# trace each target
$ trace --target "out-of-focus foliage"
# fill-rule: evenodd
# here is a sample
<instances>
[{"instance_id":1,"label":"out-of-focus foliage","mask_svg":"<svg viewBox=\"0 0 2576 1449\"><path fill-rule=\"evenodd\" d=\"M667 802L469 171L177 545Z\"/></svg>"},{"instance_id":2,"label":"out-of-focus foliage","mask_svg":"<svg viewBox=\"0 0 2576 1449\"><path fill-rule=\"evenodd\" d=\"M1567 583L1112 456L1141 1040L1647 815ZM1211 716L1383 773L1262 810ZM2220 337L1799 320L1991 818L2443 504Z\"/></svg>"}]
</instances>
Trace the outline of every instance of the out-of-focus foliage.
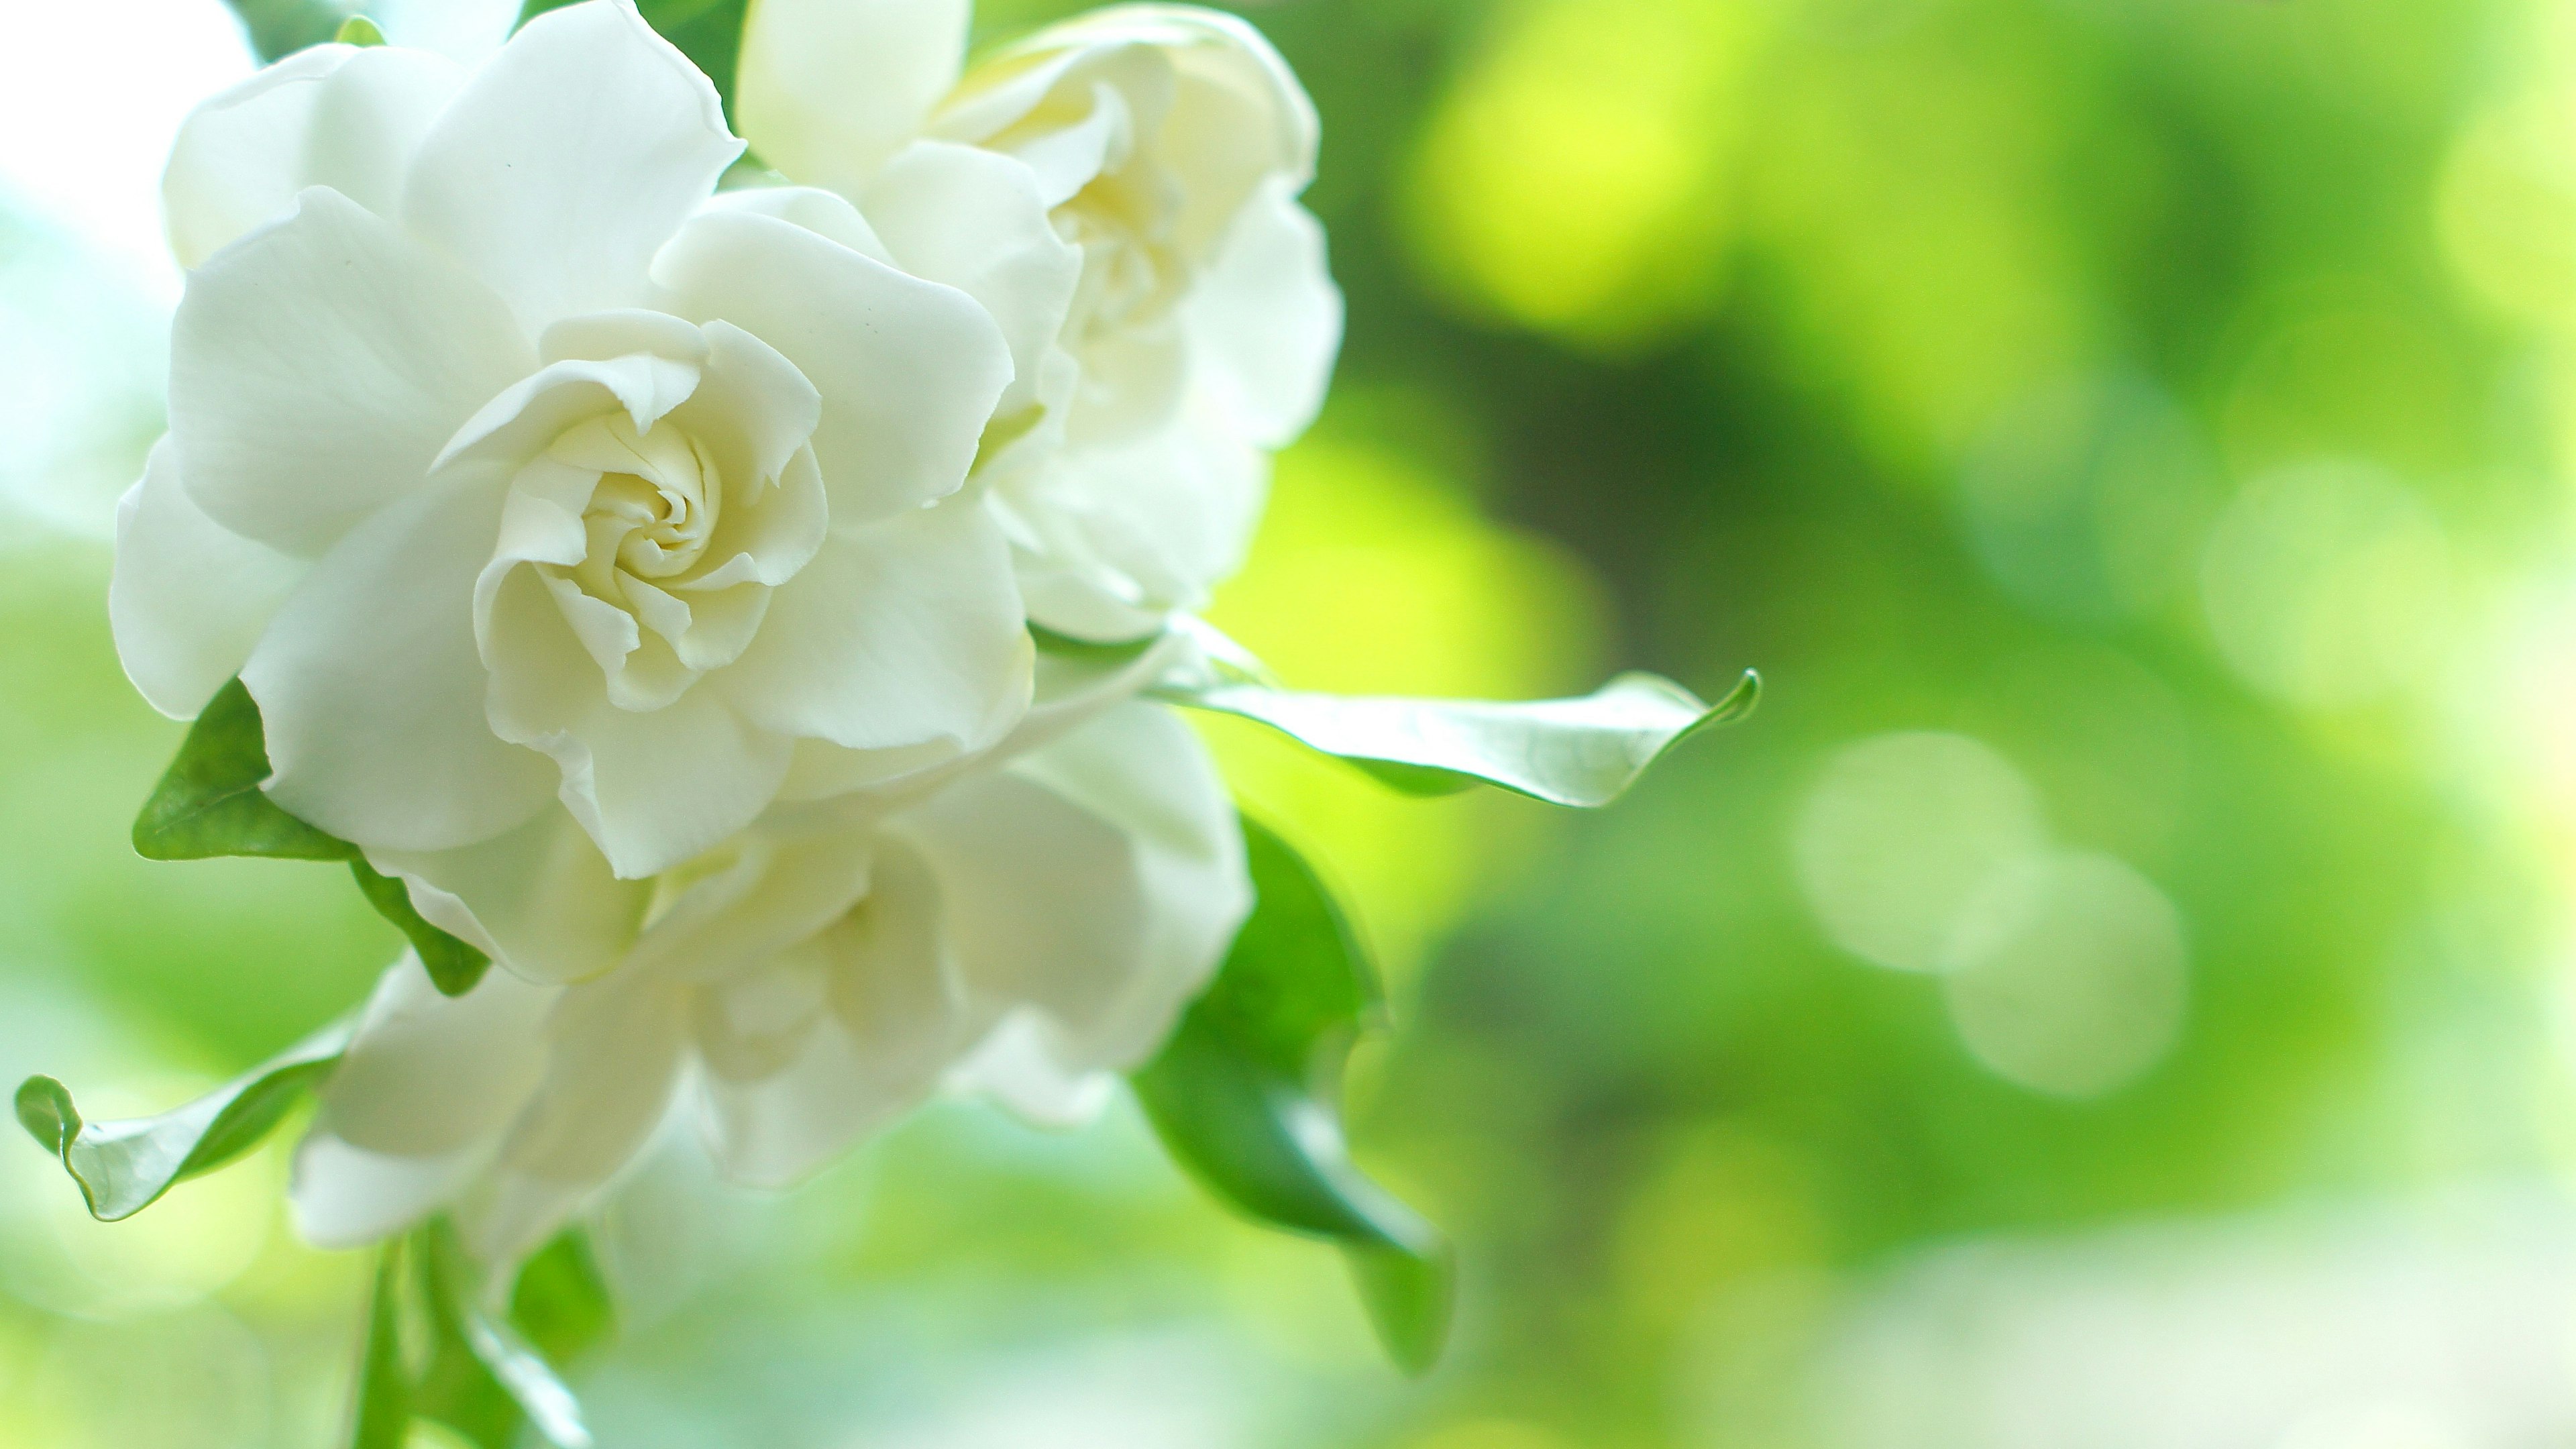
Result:
<instances>
[{"instance_id":1,"label":"out-of-focus foliage","mask_svg":"<svg viewBox=\"0 0 2576 1449\"><path fill-rule=\"evenodd\" d=\"M1207 725L1242 793L1344 888L1387 970L1394 1035L1362 1041L1343 1102L1360 1165L1456 1237L1464 1291L1450 1356L1418 1386L1384 1370L1328 1248L1265 1235L1199 1200L1127 1105L1070 1139L945 1106L783 1203L717 1199L680 1156L638 1178L597 1239L628 1333L578 1379L603 1446L1095 1444L1196 1449L2058 1449L2118 1424L2136 1447L2550 1444L2576 1437L2576 1222L2560 1185L2576 1150L2568 1012L2576 857L2576 20L2544 0L1282 0L1247 8L1313 88L1327 127L1316 205L1350 299L1351 339L1326 419L1281 461L1266 530L1214 620L1301 688L1492 697L1567 695L1635 666L1718 696L1747 665L1765 673L1764 709L1595 817L1492 794L1415 801L1239 721ZM331 874L274 861L140 862L122 832L179 739L118 678L102 617L103 552L58 541L37 498L0 580L0 1078L57 1070L99 1116L160 1111L289 1043L352 1003L400 940ZM321 1444L337 1422L366 1266L288 1246L273 1152L181 1188L132 1224L90 1224L56 1165L22 1142L0 1156L0 1440L36 1446ZM32 222L0 224L0 302L36 319L82 275ZM1075 7L1003 0L978 14L990 40ZM139 463L142 436L7 454Z\"/></svg>"}]
</instances>

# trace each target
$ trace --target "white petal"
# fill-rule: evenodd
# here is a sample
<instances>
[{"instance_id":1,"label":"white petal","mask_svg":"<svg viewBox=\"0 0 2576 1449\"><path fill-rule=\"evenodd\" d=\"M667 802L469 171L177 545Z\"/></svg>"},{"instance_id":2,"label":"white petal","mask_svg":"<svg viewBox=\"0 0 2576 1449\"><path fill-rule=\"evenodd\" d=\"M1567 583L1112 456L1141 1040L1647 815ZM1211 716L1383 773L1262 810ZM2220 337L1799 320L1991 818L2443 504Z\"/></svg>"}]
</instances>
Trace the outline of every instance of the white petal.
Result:
<instances>
[{"instance_id":1,"label":"white petal","mask_svg":"<svg viewBox=\"0 0 2576 1449\"><path fill-rule=\"evenodd\" d=\"M495 548L503 489L494 479L451 478L415 492L357 528L317 565L275 617L241 674L261 709L274 775L267 790L291 813L331 833L372 848L440 850L482 840L525 822L552 793L555 773L543 758L496 737L485 718L486 669L476 648L473 611L475 578Z\"/></svg>"},{"instance_id":2,"label":"white petal","mask_svg":"<svg viewBox=\"0 0 2576 1449\"><path fill-rule=\"evenodd\" d=\"M194 273L174 319L169 396L171 434L188 492L209 515L236 532L291 553L316 556L359 520L418 487L449 436L496 392L531 369L534 358L496 297L457 268L334 190L304 191L293 217L230 246Z\"/></svg>"},{"instance_id":3,"label":"white petal","mask_svg":"<svg viewBox=\"0 0 2576 1449\"><path fill-rule=\"evenodd\" d=\"M993 406L1012 377L1009 350L994 321L972 298L953 288L913 278L788 221L735 208L711 208L692 218L655 262L655 277L669 289L672 310L701 321L723 319L748 331L789 359L822 395L822 412L812 443L830 495L835 526L889 516L953 492L962 484Z\"/></svg>"},{"instance_id":4,"label":"white petal","mask_svg":"<svg viewBox=\"0 0 2576 1449\"><path fill-rule=\"evenodd\" d=\"M541 1079L544 1065L543 1024L559 993L503 973L488 973L472 992L453 998L439 994L415 956L408 953L385 974L366 1007L349 1048L320 1091L319 1125L349 1144L373 1152L429 1158L454 1153L498 1136L514 1120Z\"/></svg>"},{"instance_id":5,"label":"white petal","mask_svg":"<svg viewBox=\"0 0 2576 1449\"><path fill-rule=\"evenodd\" d=\"M822 398L808 379L766 342L730 323L716 321L704 328L710 355L705 380L674 420L714 452L726 483L728 502L750 493L760 484L780 480L792 461L806 449L822 415Z\"/></svg>"},{"instance_id":6,"label":"white petal","mask_svg":"<svg viewBox=\"0 0 2576 1449\"><path fill-rule=\"evenodd\" d=\"M1138 1065L1157 1047L1184 1004L1209 980L1252 902L1240 839L1226 791L1194 735L1163 707L1133 702L996 774L968 777L891 824L918 842L937 875L945 903L945 927L978 1010L998 1025L1018 1012L1034 1012L1043 1028L1019 1026L1043 1044L1045 1061L1064 1079Z\"/></svg>"},{"instance_id":7,"label":"white petal","mask_svg":"<svg viewBox=\"0 0 2576 1449\"><path fill-rule=\"evenodd\" d=\"M791 740L749 723L701 683L666 706L645 715L618 709L599 690L597 701L526 742L553 757L562 771L559 797L600 847L620 878L637 879L660 873L712 847L752 821L775 795L790 763Z\"/></svg>"},{"instance_id":8,"label":"white petal","mask_svg":"<svg viewBox=\"0 0 2576 1449\"><path fill-rule=\"evenodd\" d=\"M530 460L576 423L614 411L626 411L642 433L689 397L701 381L698 359L635 354L600 360L573 358L549 363L497 393L458 428L434 461L440 468L459 459L515 464Z\"/></svg>"},{"instance_id":9,"label":"white petal","mask_svg":"<svg viewBox=\"0 0 2576 1449\"><path fill-rule=\"evenodd\" d=\"M1343 300L1329 273L1323 228L1295 199L1287 177L1267 183L1237 217L1221 251L1184 306L1183 323L1203 372L1196 380L1237 421L1246 440L1266 448L1284 447L1306 428L1322 404L1342 335Z\"/></svg>"},{"instance_id":10,"label":"white petal","mask_svg":"<svg viewBox=\"0 0 2576 1449\"><path fill-rule=\"evenodd\" d=\"M405 878L416 908L432 923L480 948L514 974L540 983L567 983L597 976L615 966L635 941L651 896L650 883L618 880L592 841L563 810L547 808L516 829L477 844L439 852L376 850L368 854L376 869Z\"/></svg>"},{"instance_id":11,"label":"white petal","mask_svg":"<svg viewBox=\"0 0 2576 1449\"><path fill-rule=\"evenodd\" d=\"M968 35L969 0L756 0L745 24L737 83L737 109L746 135L765 161L797 180L854 194L879 165L915 133L922 120L958 79Z\"/></svg>"},{"instance_id":12,"label":"white petal","mask_svg":"<svg viewBox=\"0 0 2576 1449\"><path fill-rule=\"evenodd\" d=\"M728 843L732 857L714 856L724 867L691 885L656 920L632 954L633 971L659 978L709 985L759 975L780 955L826 929L869 893L874 840L865 825L790 833L761 827Z\"/></svg>"},{"instance_id":13,"label":"white petal","mask_svg":"<svg viewBox=\"0 0 2576 1449\"><path fill-rule=\"evenodd\" d=\"M488 1161L489 1152L468 1150L437 1156L418 1157L370 1152L353 1146L329 1132L316 1127L298 1145L293 1160L289 1203L299 1235L312 1247L330 1250L362 1247L411 1228L457 1199Z\"/></svg>"},{"instance_id":14,"label":"white petal","mask_svg":"<svg viewBox=\"0 0 2576 1449\"><path fill-rule=\"evenodd\" d=\"M993 315L1011 349L1016 375L995 409L1001 419L1038 404L1042 362L1058 343L1082 268L1082 250L1056 233L1035 174L1016 160L981 148L926 140L900 151L863 193L864 211L898 265L917 276L964 290Z\"/></svg>"},{"instance_id":15,"label":"white petal","mask_svg":"<svg viewBox=\"0 0 2576 1449\"><path fill-rule=\"evenodd\" d=\"M1118 1078L1114 1072L1069 1070L1060 1063L1066 1054L1062 1033L1044 1013L1025 1009L1009 1012L972 1052L948 1073L943 1085L959 1094L986 1096L1033 1125L1063 1130L1080 1127L1093 1120L1114 1096Z\"/></svg>"},{"instance_id":16,"label":"white petal","mask_svg":"<svg viewBox=\"0 0 2576 1449\"><path fill-rule=\"evenodd\" d=\"M152 447L143 476L119 503L116 554L107 603L119 655L128 676L153 707L174 718L192 718L224 683L240 671L273 614L310 566L233 533L205 516L180 485L172 450L166 439Z\"/></svg>"},{"instance_id":17,"label":"white petal","mask_svg":"<svg viewBox=\"0 0 2576 1449\"><path fill-rule=\"evenodd\" d=\"M775 969L816 973L820 999L797 1050L781 1067L763 1072L765 1054L717 992L702 996L696 1035L710 1068L702 1083L712 1152L729 1178L749 1185L775 1187L792 1183L922 1100L960 1045L967 1020L963 994L938 940L938 895L925 866L902 846L888 844L875 861L866 896Z\"/></svg>"},{"instance_id":18,"label":"white petal","mask_svg":"<svg viewBox=\"0 0 2576 1449\"><path fill-rule=\"evenodd\" d=\"M979 507L955 504L908 513L863 529L839 529L798 576L777 589L759 635L736 663L711 678L749 719L782 736L819 738L850 749L897 749L945 740L962 752L980 749L1003 736L1029 700L1033 654L1000 532Z\"/></svg>"},{"instance_id":19,"label":"white petal","mask_svg":"<svg viewBox=\"0 0 2576 1449\"><path fill-rule=\"evenodd\" d=\"M894 265L894 259L871 224L849 200L834 192L815 187L790 185L748 187L718 194L709 204L710 209L727 209L774 217L811 231L874 260Z\"/></svg>"},{"instance_id":20,"label":"white petal","mask_svg":"<svg viewBox=\"0 0 2576 1449\"><path fill-rule=\"evenodd\" d=\"M1132 145L1182 181L1179 243L1192 255L1207 255L1262 177L1278 174L1299 190L1312 178L1319 130L1313 105L1276 49L1248 22L1217 11L1174 5L1127 5L1101 9L1038 32L976 69L933 121L932 134L1013 150L1034 161L1032 113L1068 110L1078 114L1096 107L1095 86L1110 85L1124 96L1137 129Z\"/></svg>"},{"instance_id":21,"label":"white petal","mask_svg":"<svg viewBox=\"0 0 2576 1449\"><path fill-rule=\"evenodd\" d=\"M1196 398L1170 425L1128 446L1075 448L1058 456L1044 473L997 488L994 502L1014 510L1042 531L1042 548L1021 550L1020 582L1032 619L1053 630L1088 639L1112 640L1150 634L1167 611L1199 609L1214 586L1238 569L1267 499L1268 459L1240 431L1231 417Z\"/></svg>"},{"instance_id":22,"label":"white petal","mask_svg":"<svg viewBox=\"0 0 2576 1449\"><path fill-rule=\"evenodd\" d=\"M680 998L667 988L616 976L565 991L546 1027L549 1049L543 1083L511 1129L487 1190L461 1218L469 1247L484 1262L509 1262L537 1246L635 1160L671 1106L683 1064Z\"/></svg>"},{"instance_id":23,"label":"white petal","mask_svg":"<svg viewBox=\"0 0 2576 1449\"><path fill-rule=\"evenodd\" d=\"M620 0L590 0L540 14L523 27L460 93L421 145L403 203L413 230L445 247L503 295L531 334L564 316L638 304L646 297L649 260L742 149L727 131L714 87Z\"/></svg>"},{"instance_id":24,"label":"white petal","mask_svg":"<svg viewBox=\"0 0 2576 1449\"><path fill-rule=\"evenodd\" d=\"M393 217L412 155L437 116L464 81L462 68L433 52L386 46L361 49L333 43L299 51L195 109L181 128L161 184L171 244L182 267L193 268L231 241L294 210L296 195L309 186L328 186L382 216Z\"/></svg>"}]
</instances>

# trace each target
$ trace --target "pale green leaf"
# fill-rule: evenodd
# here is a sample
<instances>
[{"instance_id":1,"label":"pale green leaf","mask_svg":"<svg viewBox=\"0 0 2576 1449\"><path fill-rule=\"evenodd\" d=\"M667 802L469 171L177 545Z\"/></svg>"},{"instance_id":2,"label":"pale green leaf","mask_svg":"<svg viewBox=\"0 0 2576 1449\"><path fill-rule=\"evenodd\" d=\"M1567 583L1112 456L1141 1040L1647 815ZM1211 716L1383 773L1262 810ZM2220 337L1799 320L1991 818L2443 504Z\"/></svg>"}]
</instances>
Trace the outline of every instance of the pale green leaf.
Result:
<instances>
[{"instance_id":1,"label":"pale green leaf","mask_svg":"<svg viewBox=\"0 0 2576 1449\"><path fill-rule=\"evenodd\" d=\"M1165 680L1152 693L1169 702L1251 719L1361 767L1398 789L1417 794L1447 794L1481 781L1555 804L1590 808L1610 803L1676 744L1699 730L1743 718L1758 700L1759 678L1751 672L1713 707L1667 679L1644 673L1620 675L1595 694L1571 699L1507 702L1332 695L1280 689L1218 676Z\"/></svg>"},{"instance_id":2,"label":"pale green leaf","mask_svg":"<svg viewBox=\"0 0 2576 1449\"><path fill-rule=\"evenodd\" d=\"M358 47L374 47L386 44L386 36L372 19L362 14L352 14L343 21L333 37L337 42Z\"/></svg>"},{"instance_id":3,"label":"pale green leaf","mask_svg":"<svg viewBox=\"0 0 2576 1449\"><path fill-rule=\"evenodd\" d=\"M85 1123L66 1088L54 1077L29 1077L16 1092L15 1107L19 1121L42 1146L55 1153L78 1185L93 1216L106 1222L126 1218L143 1209L180 1181L222 1166L253 1149L335 1064L350 1034L345 1024L319 1034L259 1068L171 1112L147 1118Z\"/></svg>"},{"instance_id":4,"label":"pale green leaf","mask_svg":"<svg viewBox=\"0 0 2576 1449\"><path fill-rule=\"evenodd\" d=\"M1276 834L1247 818L1242 824L1257 903L1209 990L1192 1005L1161 1054L1132 1078L1139 1100L1176 1161L1220 1198L1267 1224L1332 1240L1345 1248L1374 1321L1394 1358L1409 1371L1421 1372L1436 1359L1447 1330L1453 1276L1449 1251L1438 1232L1360 1173L1349 1157L1337 1113L1328 1100L1352 1037L1379 1009L1375 977L1350 925L1310 866Z\"/></svg>"}]
</instances>

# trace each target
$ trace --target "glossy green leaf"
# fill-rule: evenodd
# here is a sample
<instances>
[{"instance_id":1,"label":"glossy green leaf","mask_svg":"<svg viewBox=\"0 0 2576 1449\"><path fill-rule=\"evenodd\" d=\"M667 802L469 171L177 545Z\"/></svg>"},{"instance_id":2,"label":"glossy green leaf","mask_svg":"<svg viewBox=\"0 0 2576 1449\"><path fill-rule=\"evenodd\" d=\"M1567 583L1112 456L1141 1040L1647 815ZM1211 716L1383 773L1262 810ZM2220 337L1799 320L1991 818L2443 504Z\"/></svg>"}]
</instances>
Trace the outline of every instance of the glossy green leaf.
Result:
<instances>
[{"instance_id":1,"label":"glossy green leaf","mask_svg":"<svg viewBox=\"0 0 2576 1449\"><path fill-rule=\"evenodd\" d=\"M478 983L491 964L489 955L435 926L419 915L402 880L376 872L364 859L351 860L351 868L361 892L381 915L400 929L412 945L438 991L451 997L465 994Z\"/></svg>"},{"instance_id":2,"label":"glossy green leaf","mask_svg":"<svg viewBox=\"0 0 2576 1449\"><path fill-rule=\"evenodd\" d=\"M1572 699L1502 702L1331 695L1282 689L1216 676L1163 682L1153 692L1169 702L1244 717L1273 727L1324 753L1342 757L1408 794L1444 794L1484 782L1552 803L1585 808L1609 804L1678 742L1703 729L1744 717L1758 701L1759 678L1749 671L1735 689L1712 707L1670 680L1648 674L1623 674L1594 694Z\"/></svg>"},{"instance_id":3,"label":"glossy green leaf","mask_svg":"<svg viewBox=\"0 0 2576 1449\"><path fill-rule=\"evenodd\" d=\"M1436 1359L1447 1332L1454 1281L1450 1253L1437 1231L1361 1174L1349 1157L1337 1112L1329 1099L1352 1038L1381 1008L1375 976L1349 923L1311 867L1275 833L1248 818L1242 823L1257 903L1209 990L1192 1005L1161 1054L1132 1078L1139 1098L1162 1140L1185 1169L1223 1200L1267 1224L1333 1240L1345 1248L1376 1326L1393 1357L1410 1372L1424 1371Z\"/></svg>"},{"instance_id":4,"label":"glossy green leaf","mask_svg":"<svg viewBox=\"0 0 2576 1449\"><path fill-rule=\"evenodd\" d=\"M353 14L343 21L333 38L339 43L360 47L382 46L387 43L383 32L371 18L362 14Z\"/></svg>"},{"instance_id":5,"label":"glossy green leaf","mask_svg":"<svg viewBox=\"0 0 2576 1449\"><path fill-rule=\"evenodd\" d=\"M647 22L712 80L721 98L729 119L733 112L735 83L743 29L747 13L747 0L639 0L638 9ZM526 0L516 23L523 25L536 16L576 0Z\"/></svg>"},{"instance_id":6,"label":"glossy green leaf","mask_svg":"<svg viewBox=\"0 0 2576 1449\"><path fill-rule=\"evenodd\" d=\"M321 860L354 860L357 848L294 817L273 802L260 787L272 774L258 705L237 677L218 691L193 724L171 766L145 804L133 828L133 846L144 856L158 861L244 856Z\"/></svg>"},{"instance_id":7,"label":"glossy green leaf","mask_svg":"<svg viewBox=\"0 0 2576 1449\"><path fill-rule=\"evenodd\" d=\"M321 1033L271 1062L182 1107L155 1117L98 1122L83 1121L67 1089L56 1079L41 1075L28 1078L15 1093L17 1119L38 1142L59 1157L82 1193L92 1215L103 1221L117 1221L139 1212L180 1181L219 1168L253 1149L336 1063L349 1035L347 1026Z\"/></svg>"},{"instance_id":8,"label":"glossy green leaf","mask_svg":"<svg viewBox=\"0 0 2576 1449\"><path fill-rule=\"evenodd\" d=\"M336 0L228 0L251 42L252 49L264 61L273 61L295 51L336 39L357 5Z\"/></svg>"}]
</instances>

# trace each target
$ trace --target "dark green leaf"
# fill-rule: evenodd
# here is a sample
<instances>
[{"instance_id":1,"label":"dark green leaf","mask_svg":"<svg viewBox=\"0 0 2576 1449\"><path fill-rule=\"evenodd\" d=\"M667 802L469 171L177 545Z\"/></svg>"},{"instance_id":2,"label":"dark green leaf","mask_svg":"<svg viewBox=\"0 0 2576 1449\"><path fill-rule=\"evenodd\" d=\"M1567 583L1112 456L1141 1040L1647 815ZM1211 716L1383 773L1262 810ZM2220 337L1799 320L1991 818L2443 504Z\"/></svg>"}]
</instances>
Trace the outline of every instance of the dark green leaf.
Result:
<instances>
[{"instance_id":1,"label":"dark green leaf","mask_svg":"<svg viewBox=\"0 0 2576 1449\"><path fill-rule=\"evenodd\" d=\"M259 708L238 677L217 692L190 729L176 758L142 809L133 829L133 844L140 854L155 860L199 859L232 855L321 860L353 860L356 848L295 818L269 799L260 787L271 774Z\"/></svg>"},{"instance_id":2,"label":"dark green leaf","mask_svg":"<svg viewBox=\"0 0 2576 1449\"><path fill-rule=\"evenodd\" d=\"M377 873L363 858L350 861L352 872L362 893L381 915L400 929L412 945L437 989L446 996L459 996L471 991L492 964L487 954L421 918L402 879Z\"/></svg>"},{"instance_id":3,"label":"dark green leaf","mask_svg":"<svg viewBox=\"0 0 2576 1449\"><path fill-rule=\"evenodd\" d=\"M55 1153L78 1185L93 1216L107 1222L126 1218L146 1207L176 1183L227 1164L254 1148L337 1061L349 1035L346 1026L324 1032L253 1072L171 1112L148 1118L84 1123L64 1085L49 1076L30 1076L15 1093L18 1120L42 1146Z\"/></svg>"},{"instance_id":4,"label":"dark green leaf","mask_svg":"<svg viewBox=\"0 0 2576 1449\"><path fill-rule=\"evenodd\" d=\"M1622 674L1592 696L1514 703L1340 696L1277 689L1215 674L1159 684L1153 693L1169 702L1235 715L1271 726L1320 751L1348 760L1398 789L1417 794L1447 794L1481 781L1563 806L1596 807L1613 801L1675 744L1704 728L1743 718L1758 700L1759 678L1750 673L1714 707L1668 680L1649 674Z\"/></svg>"},{"instance_id":5,"label":"dark green leaf","mask_svg":"<svg viewBox=\"0 0 2576 1449\"><path fill-rule=\"evenodd\" d=\"M1222 1199L1266 1224L1334 1240L1345 1248L1372 1316L1393 1357L1409 1371L1422 1372L1436 1359L1446 1334L1453 1277L1448 1248L1435 1230L1360 1173L1349 1157L1332 1095L1350 1042L1380 1007L1374 974L1347 920L1309 865L1272 831L1247 818L1242 823L1257 903L1209 990L1189 1010L1162 1054L1133 1076L1137 1094L1158 1134L1184 1168Z\"/></svg>"},{"instance_id":6,"label":"dark green leaf","mask_svg":"<svg viewBox=\"0 0 2576 1449\"><path fill-rule=\"evenodd\" d=\"M372 19L362 14L352 14L342 23L333 37L337 42L358 47L376 47L386 45L386 38L381 30Z\"/></svg>"},{"instance_id":7,"label":"dark green leaf","mask_svg":"<svg viewBox=\"0 0 2576 1449\"><path fill-rule=\"evenodd\" d=\"M714 83L730 119L743 29L747 11L747 0L639 0L639 12L655 30L684 54ZM516 23L523 25L536 16L576 0L526 0Z\"/></svg>"}]
</instances>

